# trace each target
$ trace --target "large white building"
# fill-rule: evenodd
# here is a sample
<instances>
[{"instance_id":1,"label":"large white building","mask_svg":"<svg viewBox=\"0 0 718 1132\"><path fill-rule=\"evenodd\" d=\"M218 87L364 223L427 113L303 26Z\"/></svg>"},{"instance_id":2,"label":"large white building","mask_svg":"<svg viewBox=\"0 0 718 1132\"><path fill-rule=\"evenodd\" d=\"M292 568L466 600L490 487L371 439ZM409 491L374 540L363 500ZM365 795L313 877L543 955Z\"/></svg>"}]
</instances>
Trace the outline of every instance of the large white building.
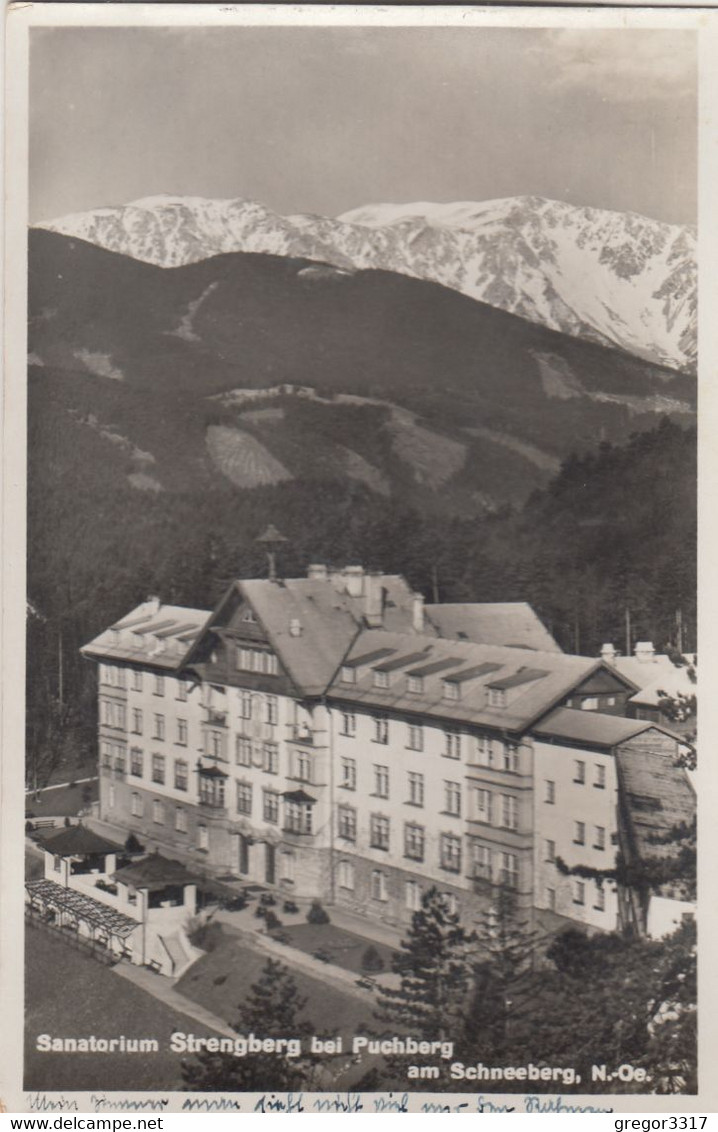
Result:
<instances>
[{"instance_id":1,"label":"large white building","mask_svg":"<svg viewBox=\"0 0 718 1132\"><path fill-rule=\"evenodd\" d=\"M623 715L636 684L602 660L565 655L527 605L426 606L400 577L365 573L358 565L336 572L313 565L304 579L236 581L212 612L163 605L149 599L83 648L84 656L98 662L101 820L189 864L268 886L299 900L317 898L396 924L408 919L428 887L437 886L467 920L489 904L497 884L512 888L520 905L551 923L564 918L609 931L621 926L624 903L612 882L589 879L579 869L610 869L615 861L623 799L617 766L657 758L670 779L686 777L673 765L678 741L668 730Z\"/></svg>"}]
</instances>

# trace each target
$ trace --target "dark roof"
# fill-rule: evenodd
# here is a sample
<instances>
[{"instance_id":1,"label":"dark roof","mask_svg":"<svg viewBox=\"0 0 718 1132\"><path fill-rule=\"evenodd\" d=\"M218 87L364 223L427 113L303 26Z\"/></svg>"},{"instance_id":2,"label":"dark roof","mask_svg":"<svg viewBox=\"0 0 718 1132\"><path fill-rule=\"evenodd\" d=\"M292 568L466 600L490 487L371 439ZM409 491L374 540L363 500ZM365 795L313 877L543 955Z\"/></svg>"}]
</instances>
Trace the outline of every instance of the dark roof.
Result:
<instances>
[{"instance_id":1,"label":"dark roof","mask_svg":"<svg viewBox=\"0 0 718 1132\"><path fill-rule=\"evenodd\" d=\"M497 670L502 666L498 664L486 662L448 675L444 678L449 682L459 684Z\"/></svg>"},{"instance_id":2,"label":"dark roof","mask_svg":"<svg viewBox=\"0 0 718 1132\"><path fill-rule=\"evenodd\" d=\"M229 776L215 765L205 766L197 766L198 773L203 776L213 778L226 778Z\"/></svg>"},{"instance_id":3,"label":"dark roof","mask_svg":"<svg viewBox=\"0 0 718 1132\"><path fill-rule=\"evenodd\" d=\"M77 824L53 833L42 840L43 848L58 856L64 857L95 854L100 855L120 852L123 847L119 844L113 843L81 824Z\"/></svg>"},{"instance_id":4,"label":"dark roof","mask_svg":"<svg viewBox=\"0 0 718 1132\"><path fill-rule=\"evenodd\" d=\"M209 611L162 604L149 600L136 608L80 649L82 655L93 659L131 663L172 672L180 669L188 649L189 638L197 635L210 617Z\"/></svg>"},{"instance_id":5,"label":"dark roof","mask_svg":"<svg viewBox=\"0 0 718 1132\"><path fill-rule=\"evenodd\" d=\"M467 640L480 644L509 646L558 653L562 650L528 603L506 603L426 604L425 612L442 637Z\"/></svg>"},{"instance_id":6,"label":"dark roof","mask_svg":"<svg viewBox=\"0 0 718 1132\"><path fill-rule=\"evenodd\" d=\"M394 657L379 664L373 666L374 671L385 672L390 672L418 662L426 656L426 650L422 650L411 654Z\"/></svg>"},{"instance_id":7,"label":"dark roof","mask_svg":"<svg viewBox=\"0 0 718 1132\"><path fill-rule=\"evenodd\" d=\"M167 886L182 886L200 882L200 878L191 873L178 861L164 857L156 852L116 871L113 879L137 889L160 890Z\"/></svg>"},{"instance_id":8,"label":"dark roof","mask_svg":"<svg viewBox=\"0 0 718 1132\"><path fill-rule=\"evenodd\" d=\"M370 664L374 661L379 660L396 652L396 650L391 648L383 648L349 659L343 660L343 667L358 667L364 665Z\"/></svg>"},{"instance_id":9,"label":"dark roof","mask_svg":"<svg viewBox=\"0 0 718 1132\"><path fill-rule=\"evenodd\" d=\"M547 670L533 669L525 667L519 669L514 673L495 680L488 683L487 687L500 690L506 690L541 679L548 675Z\"/></svg>"},{"instance_id":10,"label":"dark roof","mask_svg":"<svg viewBox=\"0 0 718 1132\"><path fill-rule=\"evenodd\" d=\"M557 708L533 726L532 731L535 735L566 739L607 748L611 748L642 732L655 727L650 721L643 721L591 711L567 708Z\"/></svg>"},{"instance_id":11,"label":"dark roof","mask_svg":"<svg viewBox=\"0 0 718 1132\"><path fill-rule=\"evenodd\" d=\"M464 658L456 657L451 657L433 662L411 670L406 675L421 677L433 675L443 670L450 668L455 667L463 662Z\"/></svg>"},{"instance_id":12,"label":"dark roof","mask_svg":"<svg viewBox=\"0 0 718 1132\"><path fill-rule=\"evenodd\" d=\"M672 855L676 850L676 841L668 837L677 826L690 827L696 815L696 796L686 772L660 751L641 749L617 753L617 771L620 790L620 804L619 811L629 856L645 860ZM660 890L666 895L671 895L671 888L681 889L681 884L678 880L674 886L666 885Z\"/></svg>"},{"instance_id":13,"label":"dark roof","mask_svg":"<svg viewBox=\"0 0 718 1132\"><path fill-rule=\"evenodd\" d=\"M286 801L297 803L315 803L317 799L300 788L290 791L284 792L283 796Z\"/></svg>"}]
</instances>

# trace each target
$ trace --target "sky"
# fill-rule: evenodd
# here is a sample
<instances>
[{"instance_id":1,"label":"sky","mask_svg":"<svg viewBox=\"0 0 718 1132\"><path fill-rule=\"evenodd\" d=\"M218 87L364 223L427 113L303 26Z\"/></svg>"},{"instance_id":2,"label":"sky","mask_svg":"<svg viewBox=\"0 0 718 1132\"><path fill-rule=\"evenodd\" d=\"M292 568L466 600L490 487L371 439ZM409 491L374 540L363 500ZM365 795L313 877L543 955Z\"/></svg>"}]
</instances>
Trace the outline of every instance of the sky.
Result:
<instances>
[{"instance_id":1,"label":"sky","mask_svg":"<svg viewBox=\"0 0 718 1132\"><path fill-rule=\"evenodd\" d=\"M584 205L639 213L673 223L696 223L696 37L694 31L472 28L65 28L32 29L30 84L30 222L159 194L255 199L282 214L309 212L333 216L362 205L383 202L482 200L532 194Z\"/></svg>"}]
</instances>

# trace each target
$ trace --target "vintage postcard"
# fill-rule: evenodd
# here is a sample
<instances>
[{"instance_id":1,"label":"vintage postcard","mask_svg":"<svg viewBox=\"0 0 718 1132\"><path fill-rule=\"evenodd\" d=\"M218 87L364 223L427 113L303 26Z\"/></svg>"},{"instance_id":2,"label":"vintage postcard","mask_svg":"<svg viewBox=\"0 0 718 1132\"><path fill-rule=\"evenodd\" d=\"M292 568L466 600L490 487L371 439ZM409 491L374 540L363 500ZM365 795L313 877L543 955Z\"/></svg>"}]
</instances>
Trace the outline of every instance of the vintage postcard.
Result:
<instances>
[{"instance_id":1,"label":"vintage postcard","mask_svg":"<svg viewBox=\"0 0 718 1132\"><path fill-rule=\"evenodd\" d=\"M697 739L699 637L713 656L710 539L703 540L701 613L697 601L698 432L704 529L710 535L715 340L708 291L715 265L717 15L696 9L245 7L39 4L8 9L2 936L4 1035L0 1096L11 1112L708 1112L716 1105L714 921L710 678ZM697 830L697 795L709 820Z\"/></svg>"}]
</instances>

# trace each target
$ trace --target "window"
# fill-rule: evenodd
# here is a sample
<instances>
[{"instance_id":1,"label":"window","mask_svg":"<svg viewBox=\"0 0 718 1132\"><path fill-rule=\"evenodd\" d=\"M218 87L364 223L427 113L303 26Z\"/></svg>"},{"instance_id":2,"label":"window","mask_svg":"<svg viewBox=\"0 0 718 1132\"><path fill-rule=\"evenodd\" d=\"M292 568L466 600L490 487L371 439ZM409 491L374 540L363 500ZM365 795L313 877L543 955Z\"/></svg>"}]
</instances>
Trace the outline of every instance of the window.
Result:
<instances>
[{"instance_id":1,"label":"window","mask_svg":"<svg viewBox=\"0 0 718 1132\"><path fill-rule=\"evenodd\" d=\"M578 905L585 905L585 882L578 880L574 880L573 885L573 902Z\"/></svg>"},{"instance_id":2,"label":"window","mask_svg":"<svg viewBox=\"0 0 718 1132\"><path fill-rule=\"evenodd\" d=\"M239 690L239 714L242 719L252 719L252 697L251 692Z\"/></svg>"},{"instance_id":3,"label":"window","mask_svg":"<svg viewBox=\"0 0 718 1132\"><path fill-rule=\"evenodd\" d=\"M355 886L355 871L353 862L345 860L339 861L338 876L338 887L353 891Z\"/></svg>"},{"instance_id":4,"label":"window","mask_svg":"<svg viewBox=\"0 0 718 1132\"><path fill-rule=\"evenodd\" d=\"M278 721L278 698L275 696L267 696L265 700L265 722L270 725L276 725Z\"/></svg>"},{"instance_id":5,"label":"window","mask_svg":"<svg viewBox=\"0 0 718 1132\"><path fill-rule=\"evenodd\" d=\"M54 855L53 860L53 870L56 872L62 872L62 858L58 855Z\"/></svg>"},{"instance_id":6,"label":"window","mask_svg":"<svg viewBox=\"0 0 718 1132\"><path fill-rule=\"evenodd\" d=\"M114 808L115 804L116 793L114 784L110 784L108 790L108 802L109 808Z\"/></svg>"},{"instance_id":7,"label":"window","mask_svg":"<svg viewBox=\"0 0 718 1132\"><path fill-rule=\"evenodd\" d=\"M545 840L545 861L549 863L554 863L556 855L556 843L552 840Z\"/></svg>"},{"instance_id":8,"label":"window","mask_svg":"<svg viewBox=\"0 0 718 1132\"><path fill-rule=\"evenodd\" d=\"M355 668L348 666L343 666L341 669L341 674L340 678L342 683L349 684L355 684L356 680L356 672Z\"/></svg>"},{"instance_id":9,"label":"window","mask_svg":"<svg viewBox=\"0 0 718 1132\"><path fill-rule=\"evenodd\" d=\"M512 853L500 853L501 863L500 879L501 883L510 888L517 888L519 880L518 857Z\"/></svg>"},{"instance_id":10,"label":"window","mask_svg":"<svg viewBox=\"0 0 718 1132\"><path fill-rule=\"evenodd\" d=\"M414 772L408 772L409 802L410 804L421 807L424 805L424 778L423 774Z\"/></svg>"},{"instance_id":11,"label":"window","mask_svg":"<svg viewBox=\"0 0 718 1132\"><path fill-rule=\"evenodd\" d=\"M206 775L200 775L199 780L199 800L201 804L214 808L224 808L225 800L225 779L221 777L210 777Z\"/></svg>"},{"instance_id":12,"label":"window","mask_svg":"<svg viewBox=\"0 0 718 1132\"><path fill-rule=\"evenodd\" d=\"M384 744L388 744L388 718L381 716L379 717L374 717L374 742Z\"/></svg>"},{"instance_id":13,"label":"window","mask_svg":"<svg viewBox=\"0 0 718 1132\"><path fill-rule=\"evenodd\" d=\"M381 689L385 689L389 688L389 673L385 671L374 670L374 687Z\"/></svg>"},{"instance_id":14,"label":"window","mask_svg":"<svg viewBox=\"0 0 718 1132\"><path fill-rule=\"evenodd\" d=\"M130 751L130 773L132 776L141 777L143 773L143 751L139 748L133 747Z\"/></svg>"},{"instance_id":15,"label":"window","mask_svg":"<svg viewBox=\"0 0 718 1132\"><path fill-rule=\"evenodd\" d=\"M424 690L424 678L420 676L415 676L409 675L407 683L407 691L412 694L422 694Z\"/></svg>"},{"instance_id":16,"label":"window","mask_svg":"<svg viewBox=\"0 0 718 1132\"><path fill-rule=\"evenodd\" d=\"M389 770L388 766L374 765L374 795L378 797L385 798L389 798Z\"/></svg>"},{"instance_id":17,"label":"window","mask_svg":"<svg viewBox=\"0 0 718 1132\"><path fill-rule=\"evenodd\" d=\"M296 777L301 781L309 783L311 780L312 758L307 752L300 751L296 753L295 762L295 767Z\"/></svg>"},{"instance_id":18,"label":"window","mask_svg":"<svg viewBox=\"0 0 718 1132\"><path fill-rule=\"evenodd\" d=\"M475 737L475 757L478 765L486 767L491 767L492 763L492 746L491 739L486 735L480 735Z\"/></svg>"},{"instance_id":19,"label":"window","mask_svg":"<svg viewBox=\"0 0 718 1132\"><path fill-rule=\"evenodd\" d=\"M185 680L179 679L177 682L177 699L183 702L187 701L188 697L188 685Z\"/></svg>"},{"instance_id":20,"label":"window","mask_svg":"<svg viewBox=\"0 0 718 1132\"><path fill-rule=\"evenodd\" d=\"M222 759L224 756L224 732L216 730L208 730L206 734L206 739L207 755L214 759Z\"/></svg>"},{"instance_id":21,"label":"window","mask_svg":"<svg viewBox=\"0 0 718 1132\"><path fill-rule=\"evenodd\" d=\"M585 844L585 823L577 820L574 824L574 836L573 840L574 844L583 845Z\"/></svg>"},{"instance_id":22,"label":"window","mask_svg":"<svg viewBox=\"0 0 718 1132\"><path fill-rule=\"evenodd\" d=\"M175 829L177 832L186 833L188 828L187 817L186 811L181 807L177 807L175 811Z\"/></svg>"},{"instance_id":23,"label":"window","mask_svg":"<svg viewBox=\"0 0 718 1132\"><path fill-rule=\"evenodd\" d=\"M356 737L356 715L352 712L343 711L341 714L341 727L340 734L347 737Z\"/></svg>"},{"instance_id":24,"label":"window","mask_svg":"<svg viewBox=\"0 0 718 1132\"><path fill-rule=\"evenodd\" d=\"M411 823L405 824L404 850L404 856L409 859L417 861L424 861L425 832L422 826Z\"/></svg>"},{"instance_id":25,"label":"window","mask_svg":"<svg viewBox=\"0 0 718 1132\"><path fill-rule=\"evenodd\" d=\"M239 735L236 738L235 760L237 764L248 767L252 765L252 741L247 737Z\"/></svg>"},{"instance_id":26,"label":"window","mask_svg":"<svg viewBox=\"0 0 718 1132\"><path fill-rule=\"evenodd\" d=\"M446 813L455 816L460 816L461 810L461 787L459 783L451 781L444 781L444 796L445 794L444 808Z\"/></svg>"},{"instance_id":27,"label":"window","mask_svg":"<svg viewBox=\"0 0 718 1132\"><path fill-rule=\"evenodd\" d=\"M512 795L501 795L501 824L503 828L514 830L518 829L518 802L516 797Z\"/></svg>"},{"instance_id":28,"label":"window","mask_svg":"<svg viewBox=\"0 0 718 1132\"><path fill-rule=\"evenodd\" d=\"M556 893L555 889L549 888L546 891L547 905L550 910L555 911L556 909Z\"/></svg>"},{"instance_id":29,"label":"window","mask_svg":"<svg viewBox=\"0 0 718 1132\"><path fill-rule=\"evenodd\" d=\"M100 742L100 753L103 767L111 767L111 744L104 740Z\"/></svg>"},{"instance_id":30,"label":"window","mask_svg":"<svg viewBox=\"0 0 718 1132\"><path fill-rule=\"evenodd\" d=\"M154 678L154 686L153 691L154 695L159 696L164 696L164 678L161 674L156 674Z\"/></svg>"},{"instance_id":31,"label":"window","mask_svg":"<svg viewBox=\"0 0 718 1132\"><path fill-rule=\"evenodd\" d=\"M154 725L153 738L157 740L164 740L165 736L165 720L164 715L158 714L154 714Z\"/></svg>"},{"instance_id":32,"label":"window","mask_svg":"<svg viewBox=\"0 0 718 1132\"><path fill-rule=\"evenodd\" d=\"M263 769L268 773L277 774L279 770L279 751L278 744L273 742L265 742L262 749L263 753Z\"/></svg>"},{"instance_id":33,"label":"window","mask_svg":"<svg viewBox=\"0 0 718 1132\"><path fill-rule=\"evenodd\" d=\"M545 788L544 801L548 804L555 804L556 795L555 782L551 780L545 780Z\"/></svg>"},{"instance_id":34,"label":"window","mask_svg":"<svg viewBox=\"0 0 718 1132\"><path fill-rule=\"evenodd\" d=\"M390 832L390 825L389 818L382 815L372 814L370 818L370 847L382 850L389 850Z\"/></svg>"},{"instance_id":35,"label":"window","mask_svg":"<svg viewBox=\"0 0 718 1132\"><path fill-rule=\"evenodd\" d=\"M615 696L605 696L603 702L603 706L615 706L617 701Z\"/></svg>"},{"instance_id":36,"label":"window","mask_svg":"<svg viewBox=\"0 0 718 1132\"><path fill-rule=\"evenodd\" d=\"M574 777L573 781L577 784L585 784L586 778L585 772L586 770L586 766L585 762L578 760L575 761Z\"/></svg>"},{"instance_id":37,"label":"window","mask_svg":"<svg viewBox=\"0 0 718 1132\"><path fill-rule=\"evenodd\" d=\"M188 738L188 727L186 719L177 719L177 741L178 745L187 746Z\"/></svg>"},{"instance_id":38,"label":"window","mask_svg":"<svg viewBox=\"0 0 718 1132\"><path fill-rule=\"evenodd\" d=\"M492 797L491 792L485 789L475 788L473 792L474 802L474 814L475 820L486 823L490 823L492 814Z\"/></svg>"},{"instance_id":39,"label":"window","mask_svg":"<svg viewBox=\"0 0 718 1132\"><path fill-rule=\"evenodd\" d=\"M268 790L263 791L263 817L265 821L274 824L278 823L279 817L279 796L276 791Z\"/></svg>"},{"instance_id":40,"label":"window","mask_svg":"<svg viewBox=\"0 0 718 1132\"><path fill-rule=\"evenodd\" d=\"M461 841L459 837L449 834L441 834L440 841L440 864L443 869L453 872L459 872L461 868Z\"/></svg>"},{"instance_id":41,"label":"window","mask_svg":"<svg viewBox=\"0 0 718 1132\"><path fill-rule=\"evenodd\" d=\"M419 725L408 724L407 745L410 750L423 751L423 727Z\"/></svg>"},{"instance_id":42,"label":"window","mask_svg":"<svg viewBox=\"0 0 718 1132\"><path fill-rule=\"evenodd\" d=\"M126 710L125 705L109 700L103 700L100 707L101 717L101 721L106 725L118 729L126 729Z\"/></svg>"},{"instance_id":43,"label":"window","mask_svg":"<svg viewBox=\"0 0 718 1132\"><path fill-rule=\"evenodd\" d=\"M186 761L182 760L176 760L174 766L174 781L175 789L183 791L187 791L188 787L188 765Z\"/></svg>"},{"instance_id":44,"label":"window","mask_svg":"<svg viewBox=\"0 0 718 1132\"><path fill-rule=\"evenodd\" d=\"M458 701L460 698L460 685L455 681L446 679L442 681L442 693L443 697L449 700Z\"/></svg>"},{"instance_id":45,"label":"window","mask_svg":"<svg viewBox=\"0 0 718 1132\"><path fill-rule=\"evenodd\" d=\"M311 834L313 826L313 812L311 803L287 801L285 808L285 831L300 834Z\"/></svg>"},{"instance_id":46,"label":"window","mask_svg":"<svg viewBox=\"0 0 718 1132\"><path fill-rule=\"evenodd\" d=\"M251 817L252 809L252 784L249 783L237 782L237 812Z\"/></svg>"},{"instance_id":47,"label":"window","mask_svg":"<svg viewBox=\"0 0 718 1132\"><path fill-rule=\"evenodd\" d=\"M419 911L421 907L421 890L420 886L416 881L410 880L405 883L405 904L406 908L412 911Z\"/></svg>"},{"instance_id":48,"label":"window","mask_svg":"<svg viewBox=\"0 0 718 1132\"><path fill-rule=\"evenodd\" d=\"M471 855L473 876L489 880L491 879L491 849L476 842L473 842L471 846Z\"/></svg>"},{"instance_id":49,"label":"window","mask_svg":"<svg viewBox=\"0 0 718 1132\"><path fill-rule=\"evenodd\" d=\"M164 808L162 803L159 799L154 799L152 805L152 819L155 824L164 824Z\"/></svg>"},{"instance_id":50,"label":"window","mask_svg":"<svg viewBox=\"0 0 718 1132\"><path fill-rule=\"evenodd\" d=\"M165 757L160 754L153 754L152 757L152 775L151 773L152 782L159 784L164 784L165 780Z\"/></svg>"},{"instance_id":51,"label":"window","mask_svg":"<svg viewBox=\"0 0 718 1132\"><path fill-rule=\"evenodd\" d=\"M131 812L132 816L139 817L143 817L143 810L144 810L142 797L134 791L131 796Z\"/></svg>"},{"instance_id":52,"label":"window","mask_svg":"<svg viewBox=\"0 0 718 1132\"><path fill-rule=\"evenodd\" d=\"M242 647L238 649L236 656L237 669L265 674L278 675L278 663L276 655L265 650Z\"/></svg>"},{"instance_id":53,"label":"window","mask_svg":"<svg viewBox=\"0 0 718 1132\"><path fill-rule=\"evenodd\" d=\"M582 698L581 703L581 710L597 710L599 706L598 696L587 696Z\"/></svg>"},{"instance_id":54,"label":"window","mask_svg":"<svg viewBox=\"0 0 718 1132\"><path fill-rule=\"evenodd\" d=\"M493 688L489 688L488 697L488 703L490 707L505 707L507 702L506 697L506 693L504 689Z\"/></svg>"},{"instance_id":55,"label":"window","mask_svg":"<svg viewBox=\"0 0 718 1132\"><path fill-rule=\"evenodd\" d=\"M142 691L143 687L143 674L141 670L134 669L132 674L133 690L138 691Z\"/></svg>"},{"instance_id":56,"label":"window","mask_svg":"<svg viewBox=\"0 0 718 1132\"><path fill-rule=\"evenodd\" d=\"M595 829L594 843L593 848L599 850L605 850L606 846L606 829L600 826L596 826Z\"/></svg>"},{"instance_id":57,"label":"window","mask_svg":"<svg viewBox=\"0 0 718 1132\"><path fill-rule=\"evenodd\" d=\"M353 807L345 806L340 806L337 811L338 815L338 836L349 841L355 841L357 824L356 821L356 811Z\"/></svg>"},{"instance_id":58,"label":"window","mask_svg":"<svg viewBox=\"0 0 718 1132\"><path fill-rule=\"evenodd\" d=\"M502 747L502 769L507 772L512 773L517 773L519 768L519 748L517 744L511 743L504 743Z\"/></svg>"},{"instance_id":59,"label":"window","mask_svg":"<svg viewBox=\"0 0 718 1132\"><path fill-rule=\"evenodd\" d=\"M371 876L371 895L373 899L384 901L388 900L386 880L386 874L379 870L373 870Z\"/></svg>"},{"instance_id":60,"label":"window","mask_svg":"<svg viewBox=\"0 0 718 1132\"><path fill-rule=\"evenodd\" d=\"M605 789L606 783L606 767L602 764L595 764L595 772L594 787L601 789Z\"/></svg>"},{"instance_id":61,"label":"window","mask_svg":"<svg viewBox=\"0 0 718 1132\"><path fill-rule=\"evenodd\" d=\"M356 790L356 760L352 758L341 758L340 768L341 774L341 780L339 784L341 787L350 790Z\"/></svg>"},{"instance_id":62,"label":"window","mask_svg":"<svg viewBox=\"0 0 718 1132\"><path fill-rule=\"evenodd\" d=\"M594 901L594 909L600 911L605 911L606 902L605 901L605 889L597 884Z\"/></svg>"},{"instance_id":63,"label":"window","mask_svg":"<svg viewBox=\"0 0 718 1132\"><path fill-rule=\"evenodd\" d=\"M444 757L459 759L461 756L461 734L456 731L445 731L445 744Z\"/></svg>"},{"instance_id":64,"label":"window","mask_svg":"<svg viewBox=\"0 0 718 1132\"><path fill-rule=\"evenodd\" d=\"M208 828L202 824L197 827L197 846L200 851L205 852L209 851L209 841Z\"/></svg>"},{"instance_id":65,"label":"window","mask_svg":"<svg viewBox=\"0 0 718 1132\"><path fill-rule=\"evenodd\" d=\"M132 733L141 735L143 731L143 714L141 709L136 708L132 710Z\"/></svg>"}]
</instances>

